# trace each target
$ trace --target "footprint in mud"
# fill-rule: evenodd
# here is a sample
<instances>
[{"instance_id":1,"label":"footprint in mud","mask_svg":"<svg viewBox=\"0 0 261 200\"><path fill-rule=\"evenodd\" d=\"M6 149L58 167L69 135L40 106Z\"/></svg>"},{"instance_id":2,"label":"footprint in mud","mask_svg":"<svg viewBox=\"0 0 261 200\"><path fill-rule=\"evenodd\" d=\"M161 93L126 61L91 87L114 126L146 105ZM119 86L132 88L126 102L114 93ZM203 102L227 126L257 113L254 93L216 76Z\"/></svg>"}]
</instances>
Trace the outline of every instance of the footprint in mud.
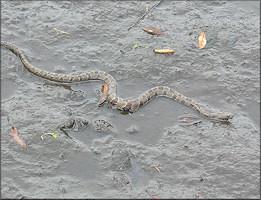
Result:
<instances>
[{"instance_id":1,"label":"footprint in mud","mask_svg":"<svg viewBox=\"0 0 261 200\"><path fill-rule=\"evenodd\" d=\"M151 178L152 178L150 174L146 169L142 168L133 155L133 156L130 157L131 161L131 163L132 169L126 172L126 173L131 179L131 184L134 188L143 187L141 186L146 186L149 182Z\"/></svg>"},{"instance_id":2,"label":"footprint in mud","mask_svg":"<svg viewBox=\"0 0 261 200\"><path fill-rule=\"evenodd\" d=\"M112 180L110 181L110 185L112 185L116 187L117 188L122 188L126 186L129 186L130 182L129 178L124 174L122 173L115 173L113 176Z\"/></svg>"},{"instance_id":3,"label":"footprint in mud","mask_svg":"<svg viewBox=\"0 0 261 200\"><path fill-rule=\"evenodd\" d=\"M105 120L101 119L97 119L92 121L92 123L91 124L88 120L76 119L72 119L67 122L59 126L61 131L67 136L71 138L68 133L70 131L72 131L77 132L90 125L93 127L94 131L106 133L112 133L114 132L113 127L113 125L109 122Z\"/></svg>"},{"instance_id":4,"label":"footprint in mud","mask_svg":"<svg viewBox=\"0 0 261 200\"><path fill-rule=\"evenodd\" d=\"M110 168L118 172L121 172L122 176L118 176L118 179L124 178L124 180L120 181L120 182L128 184L128 182L124 181L127 176L130 181L132 187L137 188L135 187L140 187L144 185L147 185L149 181L151 178L150 174L143 168L140 165L137 161L134 155L130 153L130 151L123 147L124 148L115 148L112 152L111 160L111 164Z\"/></svg>"},{"instance_id":5,"label":"footprint in mud","mask_svg":"<svg viewBox=\"0 0 261 200\"><path fill-rule=\"evenodd\" d=\"M96 139L105 137L110 135L117 134L117 130L110 122L105 119L97 119L97 118L91 121L84 118L82 119L78 118L74 118L63 124L59 126L59 128L64 134L75 142L83 147L89 148L95 153L99 154L99 148L93 146L93 141Z\"/></svg>"},{"instance_id":6,"label":"footprint in mud","mask_svg":"<svg viewBox=\"0 0 261 200\"><path fill-rule=\"evenodd\" d=\"M123 148L116 148L112 151L111 158L111 169L115 170L116 171L122 172L123 171L130 170L131 168L131 162L130 155L128 150Z\"/></svg>"},{"instance_id":7,"label":"footprint in mud","mask_svg":"<svg viewBox=\"0 0 261 200\"><path fill-rule=\"evenodd\" d=\"M71 138L68 133L69 129L71 131L78 131L82 129L83 127L88 125L90 123L86 120L77 119L73 119L69 121L61 125L60 124L60 129L67 137Z\"/></svg>"},{"instance_id":8,"label":"footprint in mud","mask_svg":"<svg viewBox=\"0 0 261 200\"><path fill-rule=\"evenodd\" d=\"M105 120L101 119L98 119L94 120L92 124L95 131L97 131L107 133L111 133L113 132L112 127L113 129L113 125L109 122Z\"/></svg>"}]
</instances>

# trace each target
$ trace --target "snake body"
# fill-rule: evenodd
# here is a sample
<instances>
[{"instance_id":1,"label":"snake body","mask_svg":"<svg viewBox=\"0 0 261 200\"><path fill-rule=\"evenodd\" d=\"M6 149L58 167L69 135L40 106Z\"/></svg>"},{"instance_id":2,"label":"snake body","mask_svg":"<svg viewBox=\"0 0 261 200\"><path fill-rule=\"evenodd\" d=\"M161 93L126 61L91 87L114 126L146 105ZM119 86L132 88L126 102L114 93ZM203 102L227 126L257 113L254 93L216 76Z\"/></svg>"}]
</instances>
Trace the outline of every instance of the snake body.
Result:
<instances>
[{"instance_id":1,"label":"snake body","mask_svg":"<svg viewBox=\"0 0 261 200\"><path fill-rule=\"evenodd\" d=\"M65 83L80 82L90 80L101 80L105 82L108 86L108 90L107 99L109 103L121 110L126 111L134 111L143 105L147 104L150 101L156 97L163 96L180 102L187 106L191 107L197 111L202 115L209 118L214 118L222 120L227 120L233 118L233 114L228 112L213 113L205 111L196 101L192 100L172 89L168 87L164 86L160 86L154 87L150 89L144 93L139 97L131 100L127 100L117 96L117 87L115 79L109 74L103 71L92 71L84 73L77 75L66 75L44 71L34 67L31 63L27 60L22 52L16 45L1 41L1 46L2 46L8 49L18 56L26 69L35 75L52 81Z\"/></svg>"}]
</instances>

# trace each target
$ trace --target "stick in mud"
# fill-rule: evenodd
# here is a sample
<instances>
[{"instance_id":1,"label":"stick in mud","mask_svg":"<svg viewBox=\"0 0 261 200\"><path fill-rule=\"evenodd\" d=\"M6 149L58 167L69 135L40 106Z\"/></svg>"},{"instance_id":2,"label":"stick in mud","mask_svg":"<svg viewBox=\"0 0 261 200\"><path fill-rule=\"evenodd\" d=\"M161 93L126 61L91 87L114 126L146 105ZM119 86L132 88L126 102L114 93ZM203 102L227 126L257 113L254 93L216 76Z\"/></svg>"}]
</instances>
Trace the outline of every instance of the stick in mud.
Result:
<instances>
[{"instance_id":1,"label":"stick in mud","mask_svg":"<svg viewBox=\"0 0 261 200\"><path fill-rule=\"evenodd\" d=\"M159 2L153 5L150 9L146 10L146 11L143 16L142 16L138 19L136 23L135 23L126 30L130 30L132 28L141 20L147 15L149 11L153 9L153 8L158 6L162 1L162 0L159 1Z\"/></svg>"}]
</instances>

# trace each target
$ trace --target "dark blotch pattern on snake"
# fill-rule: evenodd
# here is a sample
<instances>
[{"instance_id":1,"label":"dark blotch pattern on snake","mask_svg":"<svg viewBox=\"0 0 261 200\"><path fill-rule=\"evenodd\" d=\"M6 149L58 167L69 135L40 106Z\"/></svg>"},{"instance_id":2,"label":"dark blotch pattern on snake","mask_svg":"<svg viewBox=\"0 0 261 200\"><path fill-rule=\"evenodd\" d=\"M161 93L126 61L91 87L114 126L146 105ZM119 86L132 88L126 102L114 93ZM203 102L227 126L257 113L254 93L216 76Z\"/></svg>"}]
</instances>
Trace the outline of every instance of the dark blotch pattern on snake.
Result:
<instances>
[{"instance_id":1,"label":"dark blotch pattern on snake","mask_svg":"<svg viewBox=\"0 0 261 200\"><path fill-rule=\"evenodd\" d=\"M66 75L49 72L38 69L33 66L25 57L21 50L16 46L7 42L1 41L1 45L8 49L18 56L26 69L30 72L40 77L53 81L66 83L86 81L89 80L101 80L105 82L109 86L108 94L107 98L108 102L115 106L119 109L125 111L134 111L143 105L144 105L156 97L163 96L180 102L187 106L191 107L197 111L202 115L206 117L219 119L222 120L227 120L233 118L233 114L228 112L212 113L205 111L198 103L191 99L190 99L174 90L168 87L164 86L160 86L152 88L137 98L132 100L126 100L117 96L116 91L117 91L116 82L114 78L109 74L103 71L92 71L84 73L77 75Z\"/></svg>"}]
</instances>

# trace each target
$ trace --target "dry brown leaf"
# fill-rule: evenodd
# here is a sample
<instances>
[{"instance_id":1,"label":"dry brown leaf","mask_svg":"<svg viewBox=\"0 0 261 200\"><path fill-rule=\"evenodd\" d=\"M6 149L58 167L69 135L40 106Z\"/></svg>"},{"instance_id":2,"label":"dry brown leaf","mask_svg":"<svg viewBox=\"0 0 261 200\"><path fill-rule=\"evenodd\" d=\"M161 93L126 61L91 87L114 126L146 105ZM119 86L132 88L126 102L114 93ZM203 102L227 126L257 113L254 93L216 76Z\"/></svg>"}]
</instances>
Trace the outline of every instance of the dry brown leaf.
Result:
<instances>
[{"instance_id":1,"label":"dry brown leaf","mask_svg":"<svg viewBox=\"0 0 261 200\"><path fill-rule=\"evenodd\" d=\"M204 31L202 31L199 36L198 40L198 44L200 48L200 49L205 47L207 40L206 42L206 37Z\"/></svg>"},{"instance_id":2,"label":"dry brown leaf","mask_svg":"<svg viewBox=\"0 0 261 200\"><path fill-rule=\"evenodd\" d=\"M159 53L174 53L174 50L168 49L161 49L159 50L153 49L154 52Z\"/></svg>"},{"instance_id":3,"label":"dry brown leaf","mask_svg":"<svg viewBox=\"0 0 261 200\"><path fill-rule=\"evenodd\" d=\"M100 101L98 105L100 106L101 105L106 101L108 92L108 86L105 82L104 85L102 87L102 93L100 99Z\"/></svg>"},{"instance_id":4,"label":"dry brown leaf","mask_svg":"<svg viewBox=\"0 0 261 200\"><path fill-rule=\"evenodd\" d=\"M11 136L17 144L19 144L22 148L26 149L26 144L22 137L20 135L17 129L13 126L12 125L12 130L10 134Z\"/></svg>"},{"instance_id":5,"label":"dry brown leaf","mask_svg":"<svg viewBox=\"0 0 261 200\"><path fill-rule=\"evenodd\" d=\"M165 33L163 31L151 26L147 26L149 27L141 27L143 30L151 34L156 35L165 35Z\"/></svg>"}]
</instances>

